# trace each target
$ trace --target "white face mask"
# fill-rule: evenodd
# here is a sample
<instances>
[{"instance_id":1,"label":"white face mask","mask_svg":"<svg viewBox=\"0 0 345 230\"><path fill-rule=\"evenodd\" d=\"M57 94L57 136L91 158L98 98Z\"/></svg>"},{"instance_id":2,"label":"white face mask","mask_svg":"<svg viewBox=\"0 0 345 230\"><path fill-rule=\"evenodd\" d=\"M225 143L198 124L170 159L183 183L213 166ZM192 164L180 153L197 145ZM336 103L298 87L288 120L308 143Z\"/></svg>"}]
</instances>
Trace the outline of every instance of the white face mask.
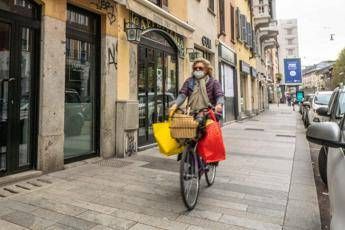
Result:
<instances>
[{"instance_id":1,"label":"white face mask","mask_svg":"<svg viewBox=\"0 0 345 230\"><path fill-rule=\"evenodd\" d=\"M198 79L200 79L204 77L205 75L204 71L200 70L196 70L193 72L193 76Z\"/></svg>"}]
</instances>

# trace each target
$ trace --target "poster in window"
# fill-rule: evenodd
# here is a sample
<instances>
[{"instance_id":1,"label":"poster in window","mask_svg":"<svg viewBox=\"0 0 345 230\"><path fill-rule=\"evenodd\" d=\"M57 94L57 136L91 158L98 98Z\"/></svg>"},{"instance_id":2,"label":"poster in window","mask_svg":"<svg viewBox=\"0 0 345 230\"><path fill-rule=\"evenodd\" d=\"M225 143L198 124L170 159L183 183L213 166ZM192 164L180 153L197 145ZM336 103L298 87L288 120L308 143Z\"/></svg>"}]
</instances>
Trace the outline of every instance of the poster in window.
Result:
<instances>
[{"instance_id":1,"label":"poster in window","mask_svg":"<svg viewBox=\"0 0 345 230\"><path fill-rule=\"evenodd\" d=\"M234 69L227 65L224 65L223 68L223 73L224 91L225 97L234 97L234 80L233 82L234 75Z\"/></svg>"}]
</instances>

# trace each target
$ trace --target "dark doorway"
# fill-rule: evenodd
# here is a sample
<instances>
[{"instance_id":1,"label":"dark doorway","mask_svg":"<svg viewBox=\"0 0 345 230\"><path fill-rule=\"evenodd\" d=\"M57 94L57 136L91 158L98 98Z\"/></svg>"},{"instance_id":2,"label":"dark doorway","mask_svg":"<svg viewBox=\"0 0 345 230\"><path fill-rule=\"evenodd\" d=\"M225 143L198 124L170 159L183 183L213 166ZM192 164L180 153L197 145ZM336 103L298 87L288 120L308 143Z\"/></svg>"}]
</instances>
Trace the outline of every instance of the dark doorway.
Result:
<instances>
[{"instance_id":1,"label":"dark doorway","mask_svg":"<svg viewBox=\"0 0 345 230\"><path fill-rule=\"evenodd\" d=\"M162 34L158 32L149 32L144 35L141 42L138 47L138 90L139 112L139 123L138 142L139 146L148 145L154 143L152 124L161 121L167 120L168 116L168 109L172 104L176 97L178 88L177 74L178 66L178 62L176 49L172 43Z\"/></svg>"},{"instance_id":2,"label":"dark doorway","mask_svg":"<svg viewBox=\"0 0 345 230\"><path fill-rule=\"evenodd\" d=\"M39 71L39 42L40 20L40 7L33 2L28 0L14 1L16 0L0 0L0 176L10 174L29 169L34 167L36 147L37 102Z\"/></svg>"}]
</instances>

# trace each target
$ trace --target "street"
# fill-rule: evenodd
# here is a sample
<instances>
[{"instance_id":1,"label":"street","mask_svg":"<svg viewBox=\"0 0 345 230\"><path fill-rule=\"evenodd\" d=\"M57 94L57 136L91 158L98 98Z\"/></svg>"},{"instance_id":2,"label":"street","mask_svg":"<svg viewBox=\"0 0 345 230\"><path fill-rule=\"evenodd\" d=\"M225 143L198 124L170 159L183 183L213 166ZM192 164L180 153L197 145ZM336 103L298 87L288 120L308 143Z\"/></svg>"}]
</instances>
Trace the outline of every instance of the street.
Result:
<instances>
[{"instance_id":1,"label":"street","mask_svg":"<svg viewBox=\"0 0 345 230\"><path fill-rule=\"evenodd\" d=\"M129 229L133 230L146 229L186 229L190 230L207 229L276 229L292 230L307 229L321 229L320 216L309 147L298 112L293 112L291 107L270 105L270 110L250 119L233 123L222 129L227 151L227 160L221 163L217 169L216 181L212 187L207 187L203 176L198 203L195 210L186 213L180 193L179 174L179 164L176 160L176 156L169 158L160 155L156 149L149 149L126 159L110 159L94 158L65 165L65 170L52 173L0 188L0 229Z\"/></svg>"}]
</instances>

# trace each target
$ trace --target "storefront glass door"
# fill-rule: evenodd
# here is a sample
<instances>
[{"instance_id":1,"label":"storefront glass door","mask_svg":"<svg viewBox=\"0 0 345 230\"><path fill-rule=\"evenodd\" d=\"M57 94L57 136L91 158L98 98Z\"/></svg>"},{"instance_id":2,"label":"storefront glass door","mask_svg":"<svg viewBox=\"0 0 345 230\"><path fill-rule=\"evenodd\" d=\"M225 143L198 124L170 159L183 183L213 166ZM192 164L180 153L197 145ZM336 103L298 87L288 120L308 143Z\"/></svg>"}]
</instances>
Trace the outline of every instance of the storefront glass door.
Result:
<instances>
[{"instance_id":1,"label":"storefront glass door","mask_svg":"<svg viewBox=\"0 0 345 230\"><path fill-rule=\"evenodd\" d=\"M12 1L6 1L4 2L0 0L0 176L32 168L33 166L35 138L35 128L36 106L37 100L36 85L38 78L38 63L37 59L38 49L38 38L39 24L35 16L38 10L35 5L28 1Z\"/></svg>"},{"instance_id":2,"label":"storefront glass door","mask_svg":"<svg viewBox=\"0 0 345 230\"><path fill-rule=\"evenodd\" d=\"M226 64L221 64L221 80L225 97L224 112L223 117L224 115L224 121L226 122L230 121L235 120L235 92L234 81L235 81L234 77L235 70L230 66Z\"/></svg>"},{"instance_id":3,"label":"storefront glass door","mask_svg":"<svg viewBox=\"0 0 345 230\"><path fill-rule=\"evenodd\" d=\"M65 146L64 144L65 159L69 159L97 153L98 146L97 141L98 140L97 131L99 128L98 122L99 92L99 54L99 21L98 16L76 7L69 5L67 15L66 55L65 101Z\"/></svg>"},{"instance_id":4,"label":"storefront glass door","mask_svg":"<svg viewBox=\"0 0 345 230\"><path fill-rule=\"evenodd\" d=\"M139 112L139 125L138 140L139 146L142 146L154 143L152 124L157 122L161 122L168 119L168 109L172 104L175 99L177 92L177 62L176 53L172 52L171 47L167 47L167 50L163 45L161 49L155 48L155 43L144 39L143 44L139 44L138 53L139 60L138 63L138 90Z\"/></svg>"}]
</instances>

